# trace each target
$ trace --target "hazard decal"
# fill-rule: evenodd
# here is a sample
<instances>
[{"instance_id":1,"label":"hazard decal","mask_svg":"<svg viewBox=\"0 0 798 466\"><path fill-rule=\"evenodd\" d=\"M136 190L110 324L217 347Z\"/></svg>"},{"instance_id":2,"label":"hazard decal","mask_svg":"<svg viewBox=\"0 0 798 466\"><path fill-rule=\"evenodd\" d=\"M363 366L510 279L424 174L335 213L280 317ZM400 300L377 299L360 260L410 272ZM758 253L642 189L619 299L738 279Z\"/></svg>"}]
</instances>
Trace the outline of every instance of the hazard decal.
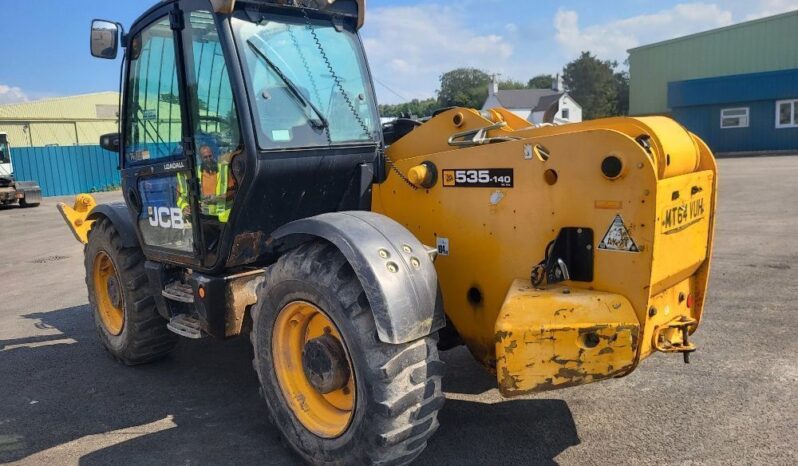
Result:
<instances>
[{"instance_id":1,"label":"hazard decal","mask_svg":"<svg viewBox=\"0 0 798 466\"><path fill-rule=\"evenodd\" d=\"M618 213L615 217L609 228L603 238L598 245L598 249L618 251L635 252L639 252L639 249L632 238L620 215Z\"/></svg>"}]
</instances>

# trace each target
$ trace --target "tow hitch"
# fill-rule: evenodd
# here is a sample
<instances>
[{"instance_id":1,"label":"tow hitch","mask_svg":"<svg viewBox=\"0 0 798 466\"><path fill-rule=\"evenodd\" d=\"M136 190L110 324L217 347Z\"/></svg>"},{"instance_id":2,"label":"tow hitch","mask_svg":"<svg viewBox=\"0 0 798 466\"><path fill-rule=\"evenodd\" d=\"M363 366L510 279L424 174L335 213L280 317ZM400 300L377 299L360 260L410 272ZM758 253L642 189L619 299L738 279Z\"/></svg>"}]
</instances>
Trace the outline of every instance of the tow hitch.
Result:
<instances>
[{"instance_id":1,"label":"tow hitch","mask_svg":"<svg viewBox=\"0 0 798 466\"><path fill-rule=\"evenodd\" d=\"M697 320L686 316L683 316L678 319L656 328L653 335L653 343L656 350L668 353L672 353L679 352L683 354L684 362L689 365L689 355L696 350L696 346L689 342L689 330L690 326L697 325ZM680 342L678 337L681 334Z\"/></svg>"}]
</instances>

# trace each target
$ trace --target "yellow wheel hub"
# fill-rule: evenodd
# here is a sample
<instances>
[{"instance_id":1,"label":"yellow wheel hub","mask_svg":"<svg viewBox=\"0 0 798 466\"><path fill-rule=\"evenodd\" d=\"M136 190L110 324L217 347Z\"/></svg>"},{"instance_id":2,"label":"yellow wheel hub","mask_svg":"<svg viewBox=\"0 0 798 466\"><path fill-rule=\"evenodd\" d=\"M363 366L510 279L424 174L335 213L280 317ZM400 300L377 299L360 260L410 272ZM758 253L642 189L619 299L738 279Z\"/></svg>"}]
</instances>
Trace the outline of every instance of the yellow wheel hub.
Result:
<instances>
[{"instance_id":1,"label":"yellow wheel hub","mask_svg":"<svg viewBox=\"0 0 798 466\"><path fill-rule=\"evenodd\" d=\"M295 416L307 429L319 437L334 438L344 433L349 425L353 416L356 397L356 389L351 360L341 335L332 320L319 307L304 301L295 301L288 304L280 311L274 326L272 341L273 362L276 376L285 400Z\"/></svg>"},{"instance_id":2,"label":"yellow wheel hub","mask_svg":"<svg viewBox=\"0 0 798 466\"><path fill-rule=\"evenodd\" d=\"M119 335L122 331L124 324L123 299L121 285L115 266L106 252L101 251L96 254L93 264L93 278L95 299L98 312L103 325L110 334L115 335Z\"/></svg>"}]
</instances>

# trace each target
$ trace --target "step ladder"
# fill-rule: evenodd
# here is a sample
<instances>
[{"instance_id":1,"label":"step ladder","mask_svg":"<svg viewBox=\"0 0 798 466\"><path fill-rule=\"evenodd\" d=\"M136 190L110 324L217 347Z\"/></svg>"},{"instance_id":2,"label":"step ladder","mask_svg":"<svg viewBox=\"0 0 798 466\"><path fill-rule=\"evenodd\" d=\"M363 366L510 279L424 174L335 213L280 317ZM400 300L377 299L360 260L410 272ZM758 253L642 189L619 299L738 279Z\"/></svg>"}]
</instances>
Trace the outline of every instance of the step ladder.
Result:
<instances>
[{"instance_id":1,"label":"step ladder","mask_svg":"<svg viewBox=\"0 0 798 466\"><path fill-rule=\"evenodd\" d=\"M201 328L199 320L196 319L186 314L178 314L170 319L169 323L167 324L167 328L174 333L187 338L195 339L199 339L205 336Z\"/></svg>"},{"instance_id":2,"label":"step ladder","mask_svg":"<svg viewBox=\"0 0 798 466\"><path fill-rule=\"evenodd\" d=\"M187 338L196 339L203 338L205 335L202 330L199 320L186 313L174 315L167 324L167 328L174 333ZM175 281L166 285L162 292L162 296L173 301L190 304L194 304L194 293L191 285L179 281Z\"/></svg>"},{"instance_id":3,"label":"step ladder","mask_svg":"<svg viewBox=\"0 0 798 466\"><path fill-rule=\"evenodd\" d=\"M165 298L176 301L190 304L194 304L194 294L192 286L189 284L183 283L179 281L175 281L166 285L161 293Z\"/></svg>"}]
</instances>

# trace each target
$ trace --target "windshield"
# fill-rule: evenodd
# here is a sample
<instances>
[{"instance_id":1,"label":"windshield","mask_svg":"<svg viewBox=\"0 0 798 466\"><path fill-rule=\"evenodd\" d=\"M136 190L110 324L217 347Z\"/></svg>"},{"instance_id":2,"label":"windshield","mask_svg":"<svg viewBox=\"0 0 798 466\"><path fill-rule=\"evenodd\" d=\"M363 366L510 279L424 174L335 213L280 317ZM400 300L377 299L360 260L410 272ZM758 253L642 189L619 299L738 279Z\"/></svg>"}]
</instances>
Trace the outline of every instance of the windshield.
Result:
<instances>
[{"instance_id":1,"label":"windshield","mask_svg":"<svg viewBox=\"0 0 798 466\"><path fill-rule=\"evenodd\" d=\"M0 142L0 163L9 163L10 161L10 156L7 142Z\"/></svg>"},{"instance_id":2,"label":"windshield","mask_svg":"<svg viewBox=\"0 0 798 466\"><path fill-rule=\"evenodd\" d=\"M259 15L260 21L252 22L237 18L233 18L233 26L244 65L260 146L264 149L314 146L375 141L377 128L375 108L358 37L346 27L335 28L330 20L307 20L303 17L276 15Z\"/></svg>"}]
</instances>

